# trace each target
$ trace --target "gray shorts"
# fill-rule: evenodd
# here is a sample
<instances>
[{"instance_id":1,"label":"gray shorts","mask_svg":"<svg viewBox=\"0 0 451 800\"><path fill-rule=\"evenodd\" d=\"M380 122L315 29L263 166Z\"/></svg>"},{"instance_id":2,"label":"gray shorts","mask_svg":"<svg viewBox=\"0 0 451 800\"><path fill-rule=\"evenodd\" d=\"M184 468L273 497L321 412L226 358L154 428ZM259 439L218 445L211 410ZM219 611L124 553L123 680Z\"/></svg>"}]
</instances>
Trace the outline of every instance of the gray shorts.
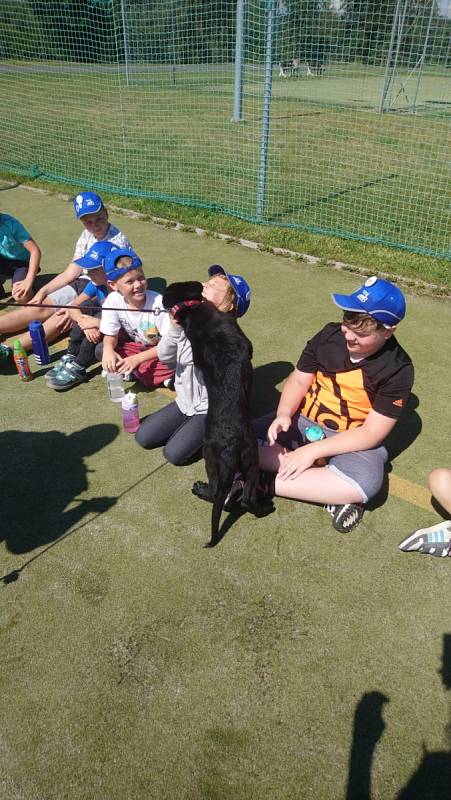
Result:
<instances>
[{"instance_id":1,"label":"gray shorts","mask_svg":"<svg viewBox=\"0 0 451 800\"><path fill-rule=\"evenodd\" d=\"M49 294L46 299L52 304L59 305L69 305L77 298L77 293L75 289L69 284Z\"/></svg>"},{"instance_id":2,"label":"gray shorts","mask_svg":"<svg viewBox=\"0 0 451 800\"><path fill-rule=\"evenodd\" d=\"M388 454L384 445L370 450L354 452L333 456L329 459L327 467L335 472L348 483L355 487L362 494L362 502L366 502L377 494L382 485L384 476L384 466L388 459ZM287 432L280 433L277 438L278 443L291 451L307 443L304 430L314 424L311 420L298 413L293 416L291 425ZM266 440L267 431L276 414L272 413L254 421L253 425L258 437L262 442ZM326 437L333 436L338 433L321 425Z\"/></svg>"}]
</instances>

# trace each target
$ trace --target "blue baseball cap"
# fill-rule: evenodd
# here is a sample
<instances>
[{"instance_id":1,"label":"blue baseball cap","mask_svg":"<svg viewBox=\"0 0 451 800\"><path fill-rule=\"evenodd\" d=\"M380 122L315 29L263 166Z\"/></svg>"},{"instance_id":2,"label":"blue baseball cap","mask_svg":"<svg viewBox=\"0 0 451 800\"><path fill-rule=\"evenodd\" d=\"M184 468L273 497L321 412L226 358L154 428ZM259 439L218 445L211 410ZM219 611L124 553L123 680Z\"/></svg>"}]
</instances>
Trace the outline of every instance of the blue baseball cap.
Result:
<instances>
[{"instance_id":1,"label":"blue baseball cap","mask_svg":"<svg viewBox=\"0 0 451 800\"><path fill-rule=\"evenodd\" d=\"M360 288L350 295L332 294L332 299L337 306L344 310L368 314L386 327L396 326L404 318L406 311L406 305L404 296L400 289L388 281L372 276Z\"/></svg>"},{"instance_id":2,"label":"blue baseball cap","mask_svg":"<svg viewBox=\"0 0 451 800\"><path fill-rule=\"evenodd\" d=\"M142 261L132 249L121 249L119 248L109 253L106 257L104 267L108 280L114 281L129 271L142 267ZM122 257L128 257L132 259L130 266L121 266L116 268L116 261Z\"/></svg>"},{"instance_id":3,"label":"blue baseball cap","mask_svg":"<svg viewBox=\"0 0 451 800\"><path fill-rule=\"evenodd\" d=\"M208 275L212 277L219 274L225 276L234 291L237 300L236 313L236 318L243 316L249 308L251 296L251 290L245 279L241 276L228 273L221 265L214 264L208 268Z\"/></svg>"},{"instance_id":4,"label":"blue baseball cap","mask_svg":"<svg viewBox=\"0 0 451 800\"><path fill-rule=\"evenodd\" d=\"M77 217L79 219L85 215L92 213L97 213L103 206L103 202L100 196L93 192L88 191L77 194L73 201L74 210Z\"/></svg>"},{"instance_id":5,"label":"blue baseball cap","mask_svg":"<svg viewBox=\"0 0 451 800\"><path fill-rule=\"evenodd\" d=\"M77 265L87 270L104 267L106 258L111 252L119 250L118 246L109 241L99 241L92 246L84 256L74 261Z\"/></svg>"}]
</instances>

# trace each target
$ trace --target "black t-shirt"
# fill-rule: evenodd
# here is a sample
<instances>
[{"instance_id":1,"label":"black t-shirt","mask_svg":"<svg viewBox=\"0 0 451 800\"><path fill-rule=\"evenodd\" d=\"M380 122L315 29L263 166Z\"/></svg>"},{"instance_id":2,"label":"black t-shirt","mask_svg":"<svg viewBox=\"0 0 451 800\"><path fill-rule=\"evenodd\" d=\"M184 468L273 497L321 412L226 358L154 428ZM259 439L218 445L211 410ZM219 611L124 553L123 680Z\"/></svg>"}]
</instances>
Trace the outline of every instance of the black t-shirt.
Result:
<instances>
[{"instance_id":1,"label":"black t-shirt","mask_svg":"<svg viewBox=\"0 0 451 800\"><path fill-rule=\"evenodd\" d=\"M372 409L384 416L397 419L405 406L413 384L413 365L408 355L392 335L379 351L356 363L352 363L340 323L329 323L307 343L298 361L297 370L315 375L315 380L302 401L299 411L310 419L333 430L345 430L361 426Z\"/></svg>"}]
</instances>

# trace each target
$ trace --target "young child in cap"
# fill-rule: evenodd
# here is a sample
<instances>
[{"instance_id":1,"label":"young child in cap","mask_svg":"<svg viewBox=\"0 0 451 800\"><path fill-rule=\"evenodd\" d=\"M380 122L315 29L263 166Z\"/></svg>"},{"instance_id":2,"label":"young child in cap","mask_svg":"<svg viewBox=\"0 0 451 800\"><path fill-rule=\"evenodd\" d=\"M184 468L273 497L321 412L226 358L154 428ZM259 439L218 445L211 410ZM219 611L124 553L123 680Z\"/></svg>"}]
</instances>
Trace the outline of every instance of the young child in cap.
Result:
<instances>
[{"instance_id":1,"label":"young child in cap","mask_svg":"<svg viewBox=\"0 0 451 800\"><path fill-rule=\"evenodd\" d=\"M69 345L66 353L55 366L46 373L46 381L48 386L57 391L62 391L72 388L87 379L86 369L95 359L95 347L101 340L100 326L101 308L111 290L107 283L107 278L104 266L106 257L111 253L120 249L111 242L102 241L92 245L85 256L76 260L76 264L87 272L89 280L84 282L83 292L73 302L68 312L72 320L72 326L69 338Z\"/></svg>"},{"instance_id":2,"label":"young child in cap","mask_svg":"<svg viewBox=\"0 0 451 800\"><path fill-rule=\"evenodd\" d=\"M387 453L383 442L394 427L408 400L413 382L413 368L410 358L393 336L397 326L405 316L405 299L399 288L385 280L372 277L351 295L332 294L332 300L344 311L342 323L329 323L307 343L294 370L284 386L276 413L256 421L255 428L261 444L259 451L262 474L262 492L273 495L324 504L331 515L334 528L339 531L349 531L361 521L367 501L377 494L382 484ZM232 493L235 500L239 499L241 488L238 479ZM312 435L311 426L319 426Z\"/></svg>"},{"instance_id":3,"label":"young child in cap","mask_svg":"<svg viewBox=\"0 0 451 800\"><path fill-rule=\"evenodd\" d=\"M121 248L130 248L130 243L126 236L108 220L108 213L100 196L93 192L80 192L73 200L73 206L76 217L81 223L84 229L77 241L73 258L66 269L43 287L33 296L32 303L43 303L49 307L29 306L0 315L0 336L25 331L19 338L23 347L27 350L31 350L31 339L27 329L30 321L34 319L41 320L44 324L47 341L52 342L71 326L71 319L65 309L57 310L50 306L71 304L84 287L85 283L89 279L78 262L97 241L109 241ZM3 352L4 359L11 355L11 340L4 344L0 344L0 358Z\"/></svg>"},{"instance_id":4,"label":"young child in cap","mask_svg":"<svg viewBox=\"0 0 451 800\"><path fill-rule=\"evenodd\" d=\"M7 296L3 286L4 279L10 278L12 282L12 297L16 303L27 303L33 294L34 281L40 269L41 253L40 249L36 243L20 221L8 214L0 213L0 300Z\"/></svg>"},{"instance_id":5,"label":"young child in cap","mask_svg":"<svg viewBox=\"0 0 451 800\"><path fill-rule=\"evenodd\" d=\"M451 556L451 519L445 519L432 526L416 530L398 545L401 550L407 552L416 552L441 557ZM451 468L436 468L428 474L428 485L434 498L446 513L451 515Z\"/></svg>"},{"instance_id":6,"label":"young child in cap","mask_svg":"<svg viewBox=\"0 0 451 800\"><path fill-rule=\"evenodd\" d=\"M96 357L102 360L102 366L104 370L111 373L131 374L147 387L155 387L170 379L173 374L173 368L166 366L157 358L157 343L170 327L169 315L163 308L161 295L148 289L141 261L132 250L121 249L108 254L105 263L105 269L111 293L108 297L108 308L102 311L100 333L104 335L103 343L96 348Z\"/></svg>"},{"instance_id":7,"label":"young child in cap","mask_svg":"<svg viewBox=\"0 0 451 800\"><path fill-rule=\"evenodd\" d=\"M174 387L176 391L176 399L160 410L144 418L135 436L136 441L147 450L164 445L163 455L172 465L184 465L196 457L203 445L205 421L208 407L208 397L201 370L194 366L191 345L180 325L173 322L170 329L158 344L157 351L160 360L175 369ZM225 313L230 313L237 317L243 316L249 308L251 292L248 284L241 276L228 273L219 265L212 265L208 271L210 280L203 284L203 297Z\"/></svg>"}]
</instances>

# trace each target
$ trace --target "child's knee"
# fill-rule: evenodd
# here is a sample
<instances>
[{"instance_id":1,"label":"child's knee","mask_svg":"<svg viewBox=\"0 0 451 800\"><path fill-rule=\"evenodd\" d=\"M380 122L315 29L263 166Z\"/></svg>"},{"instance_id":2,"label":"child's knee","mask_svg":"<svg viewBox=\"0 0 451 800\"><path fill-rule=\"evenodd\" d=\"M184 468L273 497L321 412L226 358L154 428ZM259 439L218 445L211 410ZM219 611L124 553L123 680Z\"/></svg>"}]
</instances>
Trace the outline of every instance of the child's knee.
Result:
<instances>
[{"instance_id":1,"label":"child's knee","mask_svg":"<svg viewBox=\"0 0 451 800\"><path fill-rule=\"evenodd\" d=\"M429 473L428 478L428 485L432 494L447 511L451 513L451 470L444 468L436 468Z\"/></svg>"}]
</instances>

